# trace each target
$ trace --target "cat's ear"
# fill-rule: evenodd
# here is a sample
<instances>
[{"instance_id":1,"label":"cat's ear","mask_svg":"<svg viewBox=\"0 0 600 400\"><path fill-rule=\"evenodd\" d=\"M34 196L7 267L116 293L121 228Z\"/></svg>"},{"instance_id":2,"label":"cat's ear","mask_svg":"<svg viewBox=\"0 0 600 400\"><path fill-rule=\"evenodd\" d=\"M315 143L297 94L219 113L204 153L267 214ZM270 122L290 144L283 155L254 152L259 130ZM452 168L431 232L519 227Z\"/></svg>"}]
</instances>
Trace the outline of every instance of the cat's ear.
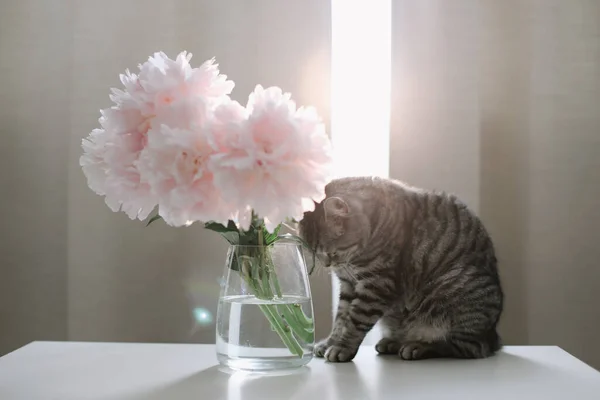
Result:
<instances>
[{"instance_id":1,"label":"cat's ear","mask_svg":"<svg viewBox=\"0 0 600 400\"><path fill-rule=\"evenodd\" d=\"M350 212L350 208L346 202L338 197L330 197L324 200L323 207L325 211L325 220L336 227L336 231L343 230L344 221ZM344 232L339 232L340 236Z\"/></svg>"},{"instance_id":2,"label":"cat's ear","mask_svg":"<svg viewBox=\"0 0 600 400\"><path fill-rule=\"evenodd\" d=\"M332 197L325 199L323 205L326 219L329 218L344 217L348 216L349 212L349 207L347 203L342 199L338 197Z\"/></svg>"},{"instance_id":3,"label":"cat's ear","mask_svg":"<svg viewBox=\"0 0 600 400\"><path fill-rule=\"evenodd\" d=\"M349 213L349 206L344 200L338 197L332 197L326 199L323 204L325 217L326 222L331 232L338 237L343 236L345 232L345 220Z\"/></svg>"}]
</instances>

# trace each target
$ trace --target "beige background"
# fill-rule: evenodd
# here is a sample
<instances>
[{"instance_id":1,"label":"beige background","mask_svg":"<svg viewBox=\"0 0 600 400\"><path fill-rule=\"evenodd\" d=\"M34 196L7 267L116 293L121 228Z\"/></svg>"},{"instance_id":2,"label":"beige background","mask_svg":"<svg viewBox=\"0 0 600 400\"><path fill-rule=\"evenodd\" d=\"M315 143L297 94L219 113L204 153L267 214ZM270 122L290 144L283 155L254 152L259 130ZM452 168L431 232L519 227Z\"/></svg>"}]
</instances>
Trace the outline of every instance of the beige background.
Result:
<instances>
[{"instance_id":1,"label":"beige background","mask_svg":"<svg viewBox=\"0 0 600 400\"><path fill-rule=\"evenodd\" d=\"M600 369L600 248L598 244L600 171L600 2L575 0L400 1L394 3L394 45L391 157L391 175L421 186L448 190L457 193L479 212L495 240L506 294L506 307L500 331L506 344L557 344Z\"/></svg>"},{"instance_id":2,"label":"beige background","mask_svg":"<svg viewBox=\"0 0 600 400\"><path fill-rule=\"evenodd\" d=\"M223 70L238 82L234 97L242 101L255 83L276 84L293 92L299 103L315 104L326 118L329 111L329 42L330 14L328 1L283 2L276 0L245 1L147 0L88 2L72 0L0 0L0 176L2 221L0 247L0 354L37 339L125 341L213 342L214 326L194 327L191 310L198 305L214 310L225 248L220 239L198 227L172 230L160 224L147 228L107 209L100 198L88 190L78 164L80 140L96 125L98 109L108 106L108 87L118 84L118 74L160 48L172 54L184 49L193 51L195 64L215 55ZM501 328L506 344L556 344L600 368L599 251L598 241L600 178L600 2L593 0L394 0L391 175L419 186L449 190L458 194L482 215L497 244L508 304ZM330 325L329 282L325 279L313 280L320 337Z\"/></svg>"}]
</instances>

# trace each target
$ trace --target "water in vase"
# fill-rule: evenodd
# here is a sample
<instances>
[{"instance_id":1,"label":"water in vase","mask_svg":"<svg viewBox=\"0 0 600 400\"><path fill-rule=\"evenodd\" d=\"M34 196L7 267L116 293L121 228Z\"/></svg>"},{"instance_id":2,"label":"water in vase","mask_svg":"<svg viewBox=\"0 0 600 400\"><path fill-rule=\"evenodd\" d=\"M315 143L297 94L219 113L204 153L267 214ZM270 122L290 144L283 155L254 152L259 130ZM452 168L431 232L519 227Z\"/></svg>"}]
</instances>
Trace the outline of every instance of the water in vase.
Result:
<instances>
[{"instance_id":1,"label":"water in vase","mask_svg":"<svg viewBox=\"0 0 600 400\"><path fill-rule=\"evenodd\" d=\"M310 298L297 296L285 296L268 300L262 300L250 295L237 295L220 298L217 325L217 357L220 363L234 369L253 370L265 370L295 368L306 364L313 358L310 348L314 343L314 326L312 322L312 304ZM276 330L274 325L278 325Z\"/></svg>"}]
</instances>

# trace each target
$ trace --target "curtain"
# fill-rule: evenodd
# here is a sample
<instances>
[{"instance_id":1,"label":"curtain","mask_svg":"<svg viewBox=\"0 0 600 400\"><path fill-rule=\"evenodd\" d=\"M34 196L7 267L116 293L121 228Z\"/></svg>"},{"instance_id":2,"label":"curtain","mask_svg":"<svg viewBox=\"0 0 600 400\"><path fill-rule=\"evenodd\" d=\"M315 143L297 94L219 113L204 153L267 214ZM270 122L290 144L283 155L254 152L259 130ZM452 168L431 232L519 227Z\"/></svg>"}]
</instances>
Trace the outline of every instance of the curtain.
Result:
<instances>
[{"instance_id":1,"label":"curtain","mask_svg":"<svg viewBox=\"0 0 600 400\"><path fill-rule=\"evenodd\" d=\"M558 345L597 367L600 363L600 315L597 311L600 249L597 245L597 227L600 223L597 198L600 194L600 56L600 1L516 0L503 1L485 0L400 0L393 2L393 52L390 175L418 186L454 192L479 213L491 234L497 248L500 272L506 295L505 310L499 330L506 344Z\"/></svg>"}]
</instances>

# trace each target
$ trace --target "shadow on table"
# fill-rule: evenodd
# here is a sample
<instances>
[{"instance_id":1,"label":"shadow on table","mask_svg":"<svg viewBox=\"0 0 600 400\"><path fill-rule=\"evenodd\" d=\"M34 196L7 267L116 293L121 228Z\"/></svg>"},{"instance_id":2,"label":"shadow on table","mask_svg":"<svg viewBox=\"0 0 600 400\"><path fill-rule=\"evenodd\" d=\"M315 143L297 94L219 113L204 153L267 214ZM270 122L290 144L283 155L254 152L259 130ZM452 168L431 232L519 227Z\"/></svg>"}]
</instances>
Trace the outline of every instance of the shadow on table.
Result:
<instances>
[{"instance_id":1,"label":"shadow on table","mask_svg":"<svg viewBox=\"0 0 600 400\"><path fill-rule=\"evenodd\" d=\"M564 395L564 398L579 398L572 393L588 390L585 380L571 372L567 366L549 364L512 354L504 353L499 353L491 358L476 360L438 359L415 361L405 361L399 360L395 357L381 356L381 361L372 373L372 378L377 381L378 388L400 388L397 394L408 393L412 395L426 395L426 399L446 396L449 391L458 398L471 398L474 387L484 386L489 392L509 394L513 391L531 391L535 393L540 387L551 388L554 393ZM580 388L564 387L564 381L566 376L574 382L579 382ZM388 368L394 370L394 374L384 374L383 371Z\"/></svg>"},{"instance_id":2,"label":"shadow on table","mask_svg":"<svg viewBox=\"0 0 600 400\"><path fill-rule=\"evenodd\" d=\"M144 393L139 393L127 398L130 400L153 400L208 399L212 400L227 399L243 400L248 399L259 399L263 400L274 399L291 399L298 390L304 385L311 375L310 368L304 367L294 371L278 373L252 373L228 370L218 366L214 366L182 379Z\"/></svg>"}]
</instances>

